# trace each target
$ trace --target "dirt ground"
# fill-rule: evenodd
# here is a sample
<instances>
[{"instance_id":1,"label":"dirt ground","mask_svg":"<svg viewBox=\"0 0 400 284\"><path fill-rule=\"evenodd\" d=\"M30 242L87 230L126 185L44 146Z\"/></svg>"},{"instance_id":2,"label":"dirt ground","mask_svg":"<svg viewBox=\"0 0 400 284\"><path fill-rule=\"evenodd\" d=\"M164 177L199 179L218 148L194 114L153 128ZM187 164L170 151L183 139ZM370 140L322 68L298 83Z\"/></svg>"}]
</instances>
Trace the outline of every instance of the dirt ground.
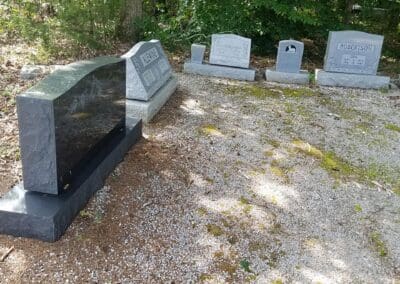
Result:
<instances>
[{"instance_id":1,"label":"dirt ground","mask_svg":"<svg viewBox=\"0 0 400 284\"><path fill-rule=\"evenodd\" d=\"M107 180L105 187L97 193L80 213L60 241L51 243L0 235L0 256L10 248L15 248L0 266L0 283L168 283L196 282L213 283L400 283L400 94L398 90L366 91L337 88L299 87L258 82L248 83L189 75L178 73L179 85L178 90L151 123L144 127L144 136ZM17 129L13 94L35 82L15 81L3 65L3 78L9 75L10 97L1 96L0 193L5 193L20 177Z\"/></svg>"}]
</instances>

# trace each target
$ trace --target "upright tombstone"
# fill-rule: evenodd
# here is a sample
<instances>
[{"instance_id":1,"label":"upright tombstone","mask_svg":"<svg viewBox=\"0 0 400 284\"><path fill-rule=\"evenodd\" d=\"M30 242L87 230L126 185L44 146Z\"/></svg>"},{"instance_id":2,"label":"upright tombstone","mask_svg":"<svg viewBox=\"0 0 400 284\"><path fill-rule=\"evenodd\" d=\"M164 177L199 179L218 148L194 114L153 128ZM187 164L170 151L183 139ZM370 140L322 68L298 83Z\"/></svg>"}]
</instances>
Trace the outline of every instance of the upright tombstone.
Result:
<instances>
[{"instance_id":1,"label":"upright tombstone","mask_svg":"<svg viewBox=\"0 0 400 284\"><path fill-rule=\"evenodd\" d=\"M212 40L209 64L228 66L243 68L249 68L250 61L251 45L251 39L232 34L212 34Z\"/></svg>"},{"instance_id":2,"label":"upright tombstone","mask_svg":"<svg viewBox=\"0 0 400 284\"><path fill-rule=\"evenodd\" d=\"M172 69L159 40L153 40L146 42L138 42L132 49L121 57L126 60L127 71L126 69L126 86L127 110L128 114L136 115L146 123L150 121L166 102L175 91L177 87L177 79L172 73Z\"/></svg>"},{"instance_id":3,"label":"upright tombstone","mask_svg":"<svg viewBox=\"0 0 400 284\"><path fill-rule=\"evenodd\" d=\"M17 97L17 106L19 125L21 156L23 171L23 182L12 189L0 199L0 232L20 237L29 237L49 241L55 241L62 235L74 218L96 191L102 187L107 176L122 159L125 153L141 136L141 122L136 119L126 116L125 105L125 61L115 57L101 57L95 59L74 63L56 71L32 88Z\"/></svg>"},{"instance_id":4,"label":"upright tombstone","mask_svg":"<svg viewBox=\"0 0 400 284\"><path fill-rule=\"evenodd\" d=\"M206 46L204 45L196 44L192 44L191 47L191 62L202 64L204 59L204 55L206 48Z\"/></svg>"},{"instance_id":5,"label":"upright tombstone","mask_svg":"<svg viewBox=\"0 0 400 284\"><path fill-rule=\"evenodd\" d=\"M375 89L388 87L390 79L389 77L381 76L376 75L380 59L384 37L382 36L356 31L337 31L329 33L328 44L324 61L324 70L316 69L316 81L319 85L364 88L375 88Z\"/></svg>"},{"instance_id":6,"label":"upright tombstone","mask_svg":"<svg viewBox=\"0 0 400 284\"><path fill-rule=\"evenodd\" d=\"M301 42L293 40L284 40L279 42L278 53L275 68L267 69L265 75L267 81L271 81L275 82L295 84L309 84L309 72L302 70L300 70L301 66L304 49L304 44Z\"/></svg>"},{"instance_id":7,"label":"upright tombstone","mask_svg":"<svg viewBox=\"0 0 400 284\"><path fill-rule=\"evenodd\" d=\"M209 60L209 64L200 62L193 59L197 57L193 53L193 47L192 50L192 55L191 60L186 62L184 65L184 72L188 73L204 75L208 76L221 77L241 80L254 81L255 77L255 70L249 68L250 64L251 43L251 39L232 34L214 34L212 37L211 50Z\"/></svg>"}]
</instances>

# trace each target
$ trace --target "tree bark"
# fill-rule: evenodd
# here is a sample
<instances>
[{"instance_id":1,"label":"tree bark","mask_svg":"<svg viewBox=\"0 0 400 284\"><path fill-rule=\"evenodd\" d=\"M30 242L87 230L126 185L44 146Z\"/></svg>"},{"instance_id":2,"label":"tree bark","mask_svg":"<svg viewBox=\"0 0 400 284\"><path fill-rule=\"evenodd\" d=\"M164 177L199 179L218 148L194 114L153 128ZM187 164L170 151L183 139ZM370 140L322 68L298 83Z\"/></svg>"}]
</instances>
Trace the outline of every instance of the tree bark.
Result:
<instances>
[{"instance_id":1,"label":"tree bark","mask_svg":"<svg viewBox=\"0 0 400 284\"><path fill-rule=\"evenodd\" d=\"M127 40L132 40L137 41L137 29L135 28L134 21L139 18L143 16L143 9L142 0L122 0L121 10L120 15L120 22L119 26L118 31L119 36Z\"/></svg>"}]
</instances>

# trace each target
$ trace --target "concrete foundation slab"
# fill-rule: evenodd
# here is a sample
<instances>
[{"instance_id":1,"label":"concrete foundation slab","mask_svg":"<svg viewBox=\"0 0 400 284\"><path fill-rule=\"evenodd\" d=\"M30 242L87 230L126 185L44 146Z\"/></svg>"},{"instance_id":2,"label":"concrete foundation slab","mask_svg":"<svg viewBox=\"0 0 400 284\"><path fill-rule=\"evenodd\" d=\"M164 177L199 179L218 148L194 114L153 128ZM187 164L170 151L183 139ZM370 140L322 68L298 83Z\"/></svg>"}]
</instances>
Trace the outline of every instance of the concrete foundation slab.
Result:
<instances>
[{"instance_id":1,"label":"concrete foundation slab","mask_svg":"<svg viewBox=\"0 0 400 284\"><path fill-rule=\"evenodd\" d=\"M150 122L153 117L157 114L162 107L168 100L173 93L174 93L176 89L178 84L178 80L175 76L171 76L171 78L167 81L165 85L158 90L149 101L132 100L130 99L126 100L126 109L127 115L136 117L143 120L144 124Z\"/></svg>"},{"instance_id":2,"label":"concrete foundation slab","mask_svg":"<svg viewBox=\"0 0 400 284\"><path fill-rule=\"evenodd\" d=\"M22 184L17 185L0 199L0 234L6 234L13 235L17 237L25 237L39 239L44 241L53 242L59 239L72 222L74 218L86 204L92 195L104 185L104 181L122 159L127 151L139 140L142 135L142 126L141 121L127 117L127 126L125 132L121 132L119 137L115 136L102 148L102 152L97 157L103 161L91 161L74 182L80 186L71 185L71 189L59 195L53 195L25 190Z\"/></svg>"},{"instance_id":3,"label":"concrete foundation slab","mask_svg":"<svg viewBox=\"0 0 400 284\"><path fill-rule=\"evenodd\" d=\"M298 73L279 72L274 69L267 69L265 73L266 79L267 81L291 84L295 84L308 85L309 83L309 74L306 70L302 70Z\"/></svg>"},{"instance_id":4,"label":"concrete foundation slab","mask_svg":"<svg viewBox=\"0 0 400 284\"><path fill-rule=\"evenodd\" d=\"M384 76L353 74L328 72L320 69L316 69L315 74L316 84L324 86L345 87L354 88L371 89L375 89L388 88L390 81L390 77Z\"/></svg>"},{"instance_id":5,"label":"concrete foundation slab","mask_svg":"<svg viewBox=\"0 0 400 284\"><path fill-rule=\"evenodd\" d=\"M209 76L227 78L232 79L250 81L255 81L255 69L247 69L231 67L217 65L203 64L194 63L190 62L186 62L184 65L184 72L187 73Z\"/></svg>"}]
</instances>

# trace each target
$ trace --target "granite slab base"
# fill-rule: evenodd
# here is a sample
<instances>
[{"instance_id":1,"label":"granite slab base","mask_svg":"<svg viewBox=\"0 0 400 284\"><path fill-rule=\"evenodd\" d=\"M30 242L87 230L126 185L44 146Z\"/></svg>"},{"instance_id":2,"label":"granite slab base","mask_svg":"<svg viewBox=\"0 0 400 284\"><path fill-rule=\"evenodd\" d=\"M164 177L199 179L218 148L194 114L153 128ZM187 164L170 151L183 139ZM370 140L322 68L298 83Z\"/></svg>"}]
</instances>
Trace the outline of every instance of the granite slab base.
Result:
<instances>
[{"instance_id":1,"label":"granite slab base","mask_svg":"<svg viewBox=\"0 0 400 284\"><path fill-rule=\"evenodd\" d=\"M309 74L306 70L302 70L298 73L293 73L281 72L277 71L274 69L267 69L265 73L266 79L267 81L274 82L292 84L308 85L309 83Z\"/></svg>"},{"instance_id":2,"label":"granite slab base","mask_svg":"<svg viewBox=\"0 0 400 284\"><path fill-rule=\"evenodd\" d=\"M315 73L316 85L339 87L359 88L366 89L375 89L388 88L390 81L390 77L385 76L369 75L351 74L343 73L327 72L320 69L316 69Z\"/></svg>"},{"instance_id":3,"label":"granite slab base","mask_svg":"<svg viewBox=\"0 0 400 284\"><path fill-rule=\"evenodd\" d=\"M176 90L177 89L178 81L175 76L171 76L171 78L167 81L165 85L155 93L149 101L132 100L130 99L126 100L126 109L127 115L136 117L142 119L144 123L149 123L154 116L159 112L162 107Z\"/></svg>"},{"instance_id":4,"label":"granite slab base","mask_svg":"<svg viewBox=\"0 0 400 284\"><path fill-rule=\"evenodd\" d=\"M122 160L125 154L142 136L142 124L140 120L127 118L127 126L124 133L120 133L121 137L116 137L110 140L108 144L101 150L106 154L104 158L97 167L93 167L97 162L92 161L78 177L80 185L59 195L53 195L37 192L28 191L24 190L23 183L17 185L0 199L0 233L21 237L33 238L49 242L57 241L63 234L94 193L98 190L103 187L106 178Z\"/></svg>"},{"instance_id":5,"label":"granite slab base","mask_svg":"<svg viewBox=\"0 0 400 284\"><path fill-rule=\"evenodd\" d=\"M255 81L255 73L256 73L254 69L248 69L231 67L225 66L205 64L201 64L189 62L184 63L184 72L187 73L209 76L225 78L232 79L248 81Z\"/></svg>"}]
</instances>

